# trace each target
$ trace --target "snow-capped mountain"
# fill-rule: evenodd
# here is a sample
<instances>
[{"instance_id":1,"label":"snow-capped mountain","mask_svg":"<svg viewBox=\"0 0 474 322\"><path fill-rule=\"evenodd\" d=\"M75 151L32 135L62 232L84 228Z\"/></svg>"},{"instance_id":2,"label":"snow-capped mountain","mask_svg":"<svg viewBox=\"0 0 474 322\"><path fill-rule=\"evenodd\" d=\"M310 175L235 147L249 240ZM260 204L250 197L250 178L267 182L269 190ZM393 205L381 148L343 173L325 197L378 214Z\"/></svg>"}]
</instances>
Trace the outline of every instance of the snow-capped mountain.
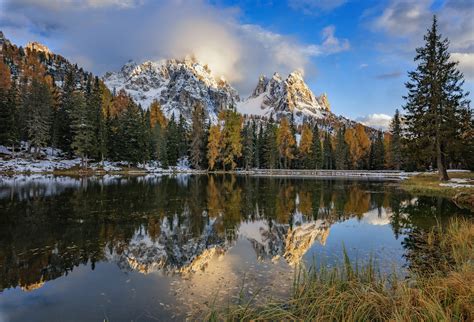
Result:
<instances>
[{"instance_id":1,"label":"snow-capped mountain","mask_svg":"<svg viewBox=\"0 0 474 322\"><path fill-rule=\"evenodd\" d=\"M140 64L130 61L122 67L119 72L106 73L103 80L110 90L119 90L123 89L132 96L132 98L144 108L148 108L155 99L159 101L164 112L169 119L174 113L176 117L181 114L190 121L192 111L196 103L202 103L208 117L215 122L219 111L234 105L240 100L237 91L228 84L223 78L217 79L213 76L208 66L197 62L193 57L182 60L171 59L154 62L148 61Z\"/></svg>"},{"instance_id":2,"label":"snow-capped mountain","mask_svg":"<svg viewBox=\"0 0 474 322\"><path fill-rule=\"evenodd\" d=\"M148 61L140 64L130 61L122 67L120 71L106 73L103 78L104 82L111 91L124 89L138 103L144 108L148 108L154 99L159 101L167 117L182 115L189 121L195 103L202 103L211 121L216 122L219 111L234 105L240 113L250 115L270 116L272 114L277 117L281 115L293 113L297 117L324 118L331 113L328 100L325 94L318 97L314 95L305 82L301 73L297 71L292 72L285 80L276 72L272 78L261 76L254 91L247 99L240 101L239 95L235 89L223 79L217 79L207 66L189 57L182 60L171 59L154 62Z\"/></svg>"},{"instance_id":3,"label":"snow-capped mountain","mask_svg":"<svg viewBox=\"0 0 474 322\"><path fill-rule=\"evenodd\" d=\"M238 103L237 108L239 112L243 114L269 116L273 113L276 116L293 113L296 116L305 116L319 119L324 117L330 113L330 106L326 94L316 97L306 84L301 73L297 71L293 71L285 80L276 72L271 79L261 75L256 87L251 95L246 99Z\"/></svg>"}]
</instances>

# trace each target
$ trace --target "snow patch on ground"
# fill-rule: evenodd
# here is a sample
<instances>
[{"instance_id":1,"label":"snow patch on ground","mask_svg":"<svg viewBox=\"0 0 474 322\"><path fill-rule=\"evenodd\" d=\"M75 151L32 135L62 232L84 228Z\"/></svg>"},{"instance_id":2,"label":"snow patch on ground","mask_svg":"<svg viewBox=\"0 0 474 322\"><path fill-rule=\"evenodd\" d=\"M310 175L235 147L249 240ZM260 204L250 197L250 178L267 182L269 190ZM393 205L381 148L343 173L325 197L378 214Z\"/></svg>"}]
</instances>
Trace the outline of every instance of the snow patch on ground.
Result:
<instances>
[{"instance_id":1,"label":"snow patch on ground","mask_svg":"<svg viewBox=\"0 0 474 322\"><path fill-rule=\"evenodd\" d=\"M7 160L0 159L0 172L11 172L34 173L51 172L55 170L66 170L74 167L80 165L81 160L78 158L70 160L59 160L52 157L44 160L26 159L22 158L18 158Z\"/></svg>"},{"instance_id":2,"label":"snow patch on ground","mask_svg":"<svg viewBox=\"0 0 474 322\"><path fill-rule=\"evenodd\" d=\"M449 180L451 182L447 183L440 183L439 185L443 187L460 188L473 188L474 186L474 181L472 180L461 178L453 178Z\"/></svg>"}]
</instances>

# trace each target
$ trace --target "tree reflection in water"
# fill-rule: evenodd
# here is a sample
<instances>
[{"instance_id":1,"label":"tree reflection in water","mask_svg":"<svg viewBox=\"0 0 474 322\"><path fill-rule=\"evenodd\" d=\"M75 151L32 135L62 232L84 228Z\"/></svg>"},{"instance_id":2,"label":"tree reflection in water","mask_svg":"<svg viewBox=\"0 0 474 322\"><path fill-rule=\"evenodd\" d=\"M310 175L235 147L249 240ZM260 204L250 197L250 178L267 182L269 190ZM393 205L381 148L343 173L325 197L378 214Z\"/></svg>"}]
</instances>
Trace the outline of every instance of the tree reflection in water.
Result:
<instances>
[{"instance_id":1,"label":"tree reflection in water","mask_svg":"<svg viewBox=\"0 0 474 322\"><path fill-rule=\"evenodd\" d=\"M400 235L407 236L404 246L410 254L416 247L411 232L428 229L438 221L443 222L453 215L463 213L455 205L445 199L428 197L414 197L379 182L280 178L263 178L231 175L205 176L180 175L176 177L161 176L119 177L110 176L87 178L47 177L4 179L0 182L0 290L19 286L26 290L38 288L45 282L67 274L79 265L89 265L93 271L97 262L106 261L117 263L121 269L147 273L155 271L189 273L205 269L210 259L224 254L242 237L250 242L258 258L262 260L283 258L289 264L296 265L316 240L323 245L330 234L331 225L352 218L391 225L396 239Z\"/></svg>"}]
</instances>

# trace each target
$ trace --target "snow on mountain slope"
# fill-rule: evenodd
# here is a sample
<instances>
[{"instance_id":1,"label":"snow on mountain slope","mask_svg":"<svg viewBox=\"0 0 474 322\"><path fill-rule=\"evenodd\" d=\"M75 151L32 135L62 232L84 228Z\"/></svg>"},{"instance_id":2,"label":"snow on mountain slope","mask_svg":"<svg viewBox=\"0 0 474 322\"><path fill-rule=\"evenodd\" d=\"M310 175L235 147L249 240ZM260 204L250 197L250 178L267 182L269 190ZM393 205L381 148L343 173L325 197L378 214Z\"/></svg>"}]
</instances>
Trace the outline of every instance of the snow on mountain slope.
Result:
<instances>
[{"instance_id":1,"label":"snow on mountain slope","mask_svg":"<svg viewBox=\"0 0 474 322\"><path fill-rule=\"evenodd\" d=\"M201 64L191 57L183 60L170 59L153 62L149 61L139 64L131 61L124 65L120 71L105 74L103 80L110 90L119 90L123 89L131 95L134 100L144 108L148 108L153 100L157 99L160 103L164 112L168 118L174 114L177 118L181 113L187 120L191 120L191 114L195 104L200 103L204 106L207 116L215 123L219 111L235 104L240 100L237 91L230 86L224 79L216 79L206 65Z\"/></svg>"},{"instance_id":2,"label":"snow on mountain slope","mask_svg":"<svg viewBox=\"0 0 474 322\"><path fill-rule=\"evenodd\" d=\"M323 118L330 113L330 109L327 97L324 93L320 98L315 96L304 81L301 73L297 71L292 72L284 81L277 72L270 79L264 76L261 76L255 89L251 95L246 99L237 104L237 109L241 114L268 116L273 113L276 117L293 113L296 120L303 121L304 116L319 119Z\"/></svg>"},{"instance_id":3,"label":"snow on mountain slope","mask_svg":"<svg viewBox=\"0 0 474 322\"><path fill-rule=\"evenodd\" d=\"M217 123L218 115L221 110L234 105L240 114L264 117L273 117L278 120L283 116L293 115L295 124L300 125L307 121L315 122L325 130L332 132L342 126L351 127L355 122L334 114L330 110L330 106L326 93L316 97L305 82L301 73L297 71L291 72L285 80L277 72L270 78L261 75L252 94L246 99L241 101L239 95L235 89L223 79L219 79L214 76L208 66L197 61L193 58L187 58L183 60L170 59L153 62L149 61L139 64L131 61L126 64L117 72L109 72L104 75L103 80L107 87L113 91L124 90L146 110L155 99L159 101L166 117L183 115L187 121L191 123L191 117L194 106L199 103L203 105L208 119L213 123Z\"/></svg>"}]
</instances>

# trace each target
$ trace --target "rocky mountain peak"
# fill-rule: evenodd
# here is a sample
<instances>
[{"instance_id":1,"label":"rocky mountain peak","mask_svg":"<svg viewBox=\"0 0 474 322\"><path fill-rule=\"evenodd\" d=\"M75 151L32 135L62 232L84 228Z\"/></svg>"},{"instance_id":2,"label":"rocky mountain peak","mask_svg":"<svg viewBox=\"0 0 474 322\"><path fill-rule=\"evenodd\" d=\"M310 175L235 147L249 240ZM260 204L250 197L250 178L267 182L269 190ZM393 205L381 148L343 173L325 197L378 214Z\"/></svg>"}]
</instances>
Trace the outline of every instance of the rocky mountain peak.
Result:
<instances>
[{"instance_id":1,"label":"rocky mountain peak","mask_svg":"<svg viewBox=\"0 0 474 322\"><path fill-rule=\"evenodd\" d=\"M199 62L194 57L190 56L181 60L173 59L154 61L147 61L140 64L130 61L123 66L120 71L105 74L103 79L109 89L124 90L129 93L136 102L141 104L144 108L148 108L153 100L157 99L167 117L183 115L187 120L191 119L192 110L197 103L201 103L205 107L206 115L211 121L216 121L219 111L235 104L240 100L236 90L231 87L224 78L216 78L208 66Z\"/></svg>"},{"instance_id":2,"label":"rocky mountain peak","mask_svg":"<svg viewBox=\"0 0 474 322\"><path fill-rule=\"evenodd\" d=\"M29 42L24 48L31 51L42 52L47 56L52 55L52 53L48 47L40 43L36 42Z\"/></svg>"},{"instance_id":3,"label":"rocky mountain peak","mask_svg":"<svg viewBox=\"0 0 474 322\"><path fill-rule=\"evenodd\" d=\"M257 85L249 98L239 103L238 109L241 113L246 114L269 115L273 113L277 116L292 113L296 115L315 117L320 118L324 118L324 113L329 112L329 104L327 96L316 97L307 85L304 80L302 72L297 70L289 74L287 78L283 80L279 73L274 73L271 80L264 76L260 76Z\"/></svg>"}]
</instances>

